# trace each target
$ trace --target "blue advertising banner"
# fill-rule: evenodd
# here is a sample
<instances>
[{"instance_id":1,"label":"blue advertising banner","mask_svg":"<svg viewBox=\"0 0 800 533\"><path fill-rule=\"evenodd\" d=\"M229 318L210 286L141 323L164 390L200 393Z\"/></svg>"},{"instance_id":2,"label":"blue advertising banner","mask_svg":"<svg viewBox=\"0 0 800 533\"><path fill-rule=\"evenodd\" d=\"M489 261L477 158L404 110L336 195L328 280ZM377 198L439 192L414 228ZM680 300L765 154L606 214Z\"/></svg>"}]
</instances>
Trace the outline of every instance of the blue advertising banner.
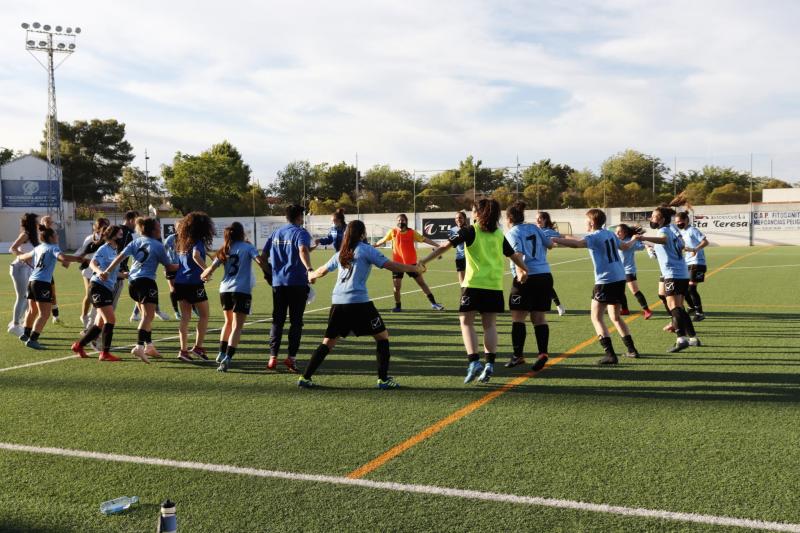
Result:
<instances>
[{"instance_id":1,"label":"blue advertising banner","mask_svg":"<svg viewBox=\"0 0 800 533\"><path fill-rule=\"evenodd\" d=\"M60 199L58 183L45 180L2 180L2 205L4 208L19 207L47 207L59 205Z\"/></svg>"}]
</instances>

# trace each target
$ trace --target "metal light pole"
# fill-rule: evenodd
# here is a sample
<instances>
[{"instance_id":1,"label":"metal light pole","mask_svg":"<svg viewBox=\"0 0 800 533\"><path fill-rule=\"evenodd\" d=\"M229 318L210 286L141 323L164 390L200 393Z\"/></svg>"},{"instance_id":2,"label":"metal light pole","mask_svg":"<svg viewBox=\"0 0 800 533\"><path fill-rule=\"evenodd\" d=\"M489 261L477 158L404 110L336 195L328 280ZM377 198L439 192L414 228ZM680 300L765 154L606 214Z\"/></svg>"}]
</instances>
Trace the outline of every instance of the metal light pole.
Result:
<instances>
[{"instance_id":1,"label":"metal light pole","mask_svg":"<svg viewBox=\"0 0 800 533\"><path fill-rule=\"evenodd\" d=\"M145 163L145 176L146 198L146 202L149 210L150 202L150 188L149 173L149 169L148 165L149 159L147 149L145 149L145 155L144 159Z\"/></svg>"},{"instance_id":2,"label":"metal light pole","mask_svg":"<svg viewBox=\"0 0 800 533\"><path fill-rule=\"evenodd\" d=\"M59 222L63 224L63 190L60 151L54 72L74 51L76 47L76 34L82 33L80 28L63 27L57 24L54 28L47 24L42 25L36 21L31 24L22 23L22 28L26 30L25 46L27 50L48 73L48 111L46 127L46 136L48 168L48 214L57 218ZM48 60L46 66L33 52L43 52ZM63 54L63 58L58 64L54 64L54 54ZM58 198L56 203L53 195L56 190Z\"/></svg>"},{"instance_id":3,"label":"metal light pole","mask_svg":"<svg viewBox=\"0 0 800 533\"><path fill-rule=\"evenodd\" d=\"M355 157L355 196L356 196L355 200L357 208L357 219L360 219L360 214L359 191L359 182L358 159L358 155L356 152Z\"/></svg>"}]
</instances>

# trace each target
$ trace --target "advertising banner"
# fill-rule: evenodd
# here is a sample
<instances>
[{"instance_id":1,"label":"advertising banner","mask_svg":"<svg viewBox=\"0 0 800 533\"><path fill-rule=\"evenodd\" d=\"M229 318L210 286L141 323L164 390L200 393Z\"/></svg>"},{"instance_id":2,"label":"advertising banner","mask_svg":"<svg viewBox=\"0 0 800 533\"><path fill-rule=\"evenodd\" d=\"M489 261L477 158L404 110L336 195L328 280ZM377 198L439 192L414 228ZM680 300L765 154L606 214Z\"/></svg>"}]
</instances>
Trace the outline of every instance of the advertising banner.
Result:
<instances>
[{"instance_id":1,"label":"advertising banner","mask_svg":"<svg viewBox=\"0 0 800 533\"><path fill-rule=\"evenodd\" d=\"M26 208L32 207L41 208L45 208L59 205L60 201L59 186L57 182L53 182L46 180L2 180L2 206L5 208L11 208L15 207Z\"/></svg>"},{"instance_id":2,"label":"advertising banner","mask_svg":"<svg viewBox=\"0 0 800 533\"><path fill-rule=\"evenodd\" d=\"M800 230L800 211L759 211L753 213L753 219L752 221L755 231L775 231Z\"/></svg>"},{"instance_id":3,"label":"advertising banner","mask_svg":"<svg viewBox=\"0 0 800 533\"><path fill-rule=\"evenodd\" d=\"M447 240L450 234L449 231L451 227L455 226L454 218L422 218L422 235L433 240Z\"/></svg>"}]
</instances>

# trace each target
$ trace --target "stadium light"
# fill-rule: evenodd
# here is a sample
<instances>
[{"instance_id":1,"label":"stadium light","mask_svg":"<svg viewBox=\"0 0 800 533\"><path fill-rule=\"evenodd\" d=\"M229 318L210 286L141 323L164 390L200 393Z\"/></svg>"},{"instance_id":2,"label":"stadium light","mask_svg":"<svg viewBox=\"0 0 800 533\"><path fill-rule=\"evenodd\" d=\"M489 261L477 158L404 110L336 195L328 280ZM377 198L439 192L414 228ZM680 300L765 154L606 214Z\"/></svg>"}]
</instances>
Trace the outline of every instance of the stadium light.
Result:
<instances>
[{"instance_id":1,"label":"stadium light","mask_svg":"<svg viewBox=\"0 0 800 533\"><path fill-rule=\"evenodd\" d=\"M23 29L27 29L31 26L27 23L22 23L22 27Z\"/></svg>"},{"instance_id":2,"label":"stadium light","mask_svg":"<svg viewBox=\"0 0 800 533\"><path fill-rule=\"evenodd\" d=\"M51 26L46 24L41 28L45 31L49 31L51 30Z\"/></svg>"},{"instance_id":3,"label":"stadium light","mask_svg":"<svg viewBox=\"0 0 800 533\"><path fill-rule=\"evenodd\" d=\"M34 22L33 24L33 28L35 29L39 29L41 26L38 22Z\"/></svg>"}]
</instances>

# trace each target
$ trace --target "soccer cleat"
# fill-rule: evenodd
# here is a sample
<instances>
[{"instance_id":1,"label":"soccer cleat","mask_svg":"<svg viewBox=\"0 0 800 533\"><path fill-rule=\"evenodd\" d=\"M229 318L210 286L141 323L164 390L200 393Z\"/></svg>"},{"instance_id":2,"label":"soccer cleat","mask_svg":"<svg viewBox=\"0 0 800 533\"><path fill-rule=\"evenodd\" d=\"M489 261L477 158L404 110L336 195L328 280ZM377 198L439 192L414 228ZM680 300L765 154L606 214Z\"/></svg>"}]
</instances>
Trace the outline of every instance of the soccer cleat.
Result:
<instances>
[{"instance_id":1,"label":"soccer cleat","mask_svg":"<svg viewBox=\"0 0 800 533\"><path fill-rule=\"evenodd\" d=\"M509 360L504 366L507 368L511 368L517 366L521 364L525 364L525 358L522 356L517 357L517 356L512 355Z\"/></svg>"},{"instance_id":2,"label":"soccer cleat","mask_svg":"<svg viewBox=\"0 0 800 533\"><path fill-rule=\"evenodd\" d=\"M641 355L637 352L639 351L633 351L629 352L627 352L623 355L626 357L633 358L639 358L640 356Z\"/></svg>"},{"instance_id":3,"label":"soccer cleat","mask_svg":"<svg viewBox=\"0 0 800 533\"><path fill-rule=\"evenodd\" d=\"M299 373L299 369L296 364L296 360L295 358L287 357L283 362L283 363L289 373Z\"/></svg>"},{"instance_id":4,"label":"soccer cleat","mask_svg":"<svg viewBox=\"0 0 800 533\"><path fill-rule=\"evenodd\" d=\"M684 339L685 340L680 340L676 341L675 345L668 349L666 353L676 353L681 351L690 346L690 342Z\"/></svg>"},{"instance_id":5,"label":"soccer cleat","mask_svg":"<svg viewBox=\"0 0 800 533\"><path fill-rule=\"evenodd\" d=\"M435 303L431 304L431 309L437 311L444 311L445 309L443 305L438 303Z\"/></svg>"},{"instance_id":6,"label":"soccer cleat","mask_svg":"<svg viewBox=\"0 0 800 533\"><path fill-rule=\"evenodd\" d=\"M129 318L129 322L138 322L140 319L140 315L138 307L137 306L132 313Z\"/></svg>"},{"instance_id":7,"label":"soccer cleat","mask_svg":"<svg viewBox=\"0 0 800 533\"><path fill-rule=\"evenodd\" d=\"M467 374L464 380L464 383L467 384L475 380L483 369L483 364L479 361L473 361L468 364Z\"/></svg>"},{"instance_id":8,"label":"soccer cleat","mask_svg":"<svg viewBox=\"0 0 800 533\"><path fill-rule=\"evenodd\" d=\"M310 378L307 379L301 376L300 378L299 378L297 383L298 387L303 388L310 389L315 387L315 385Z\"/></svg>"},{"instance_id":9,"label":"soccer cleat","mask_svg":"<svg viewBox=\"0 0 800 533\"><path fill-rule=\"evenodd\" d=\"M620 315L625 316L627 316L631 314L629 309L625 308L627 309L621 309L620 314Z\"/></svg>"},{"instance_id":10,"label":"soccer cleat","mask_svg":"<svg viewBox=\"0 0 800 533\"><path fill-rule=\"evenodd\" d=\"M670 322L665 326L661 329L665 332L675 333L675 329L672 323Z\"/></svg>"},{"instance_id":11,"label":"soccer cleat","mask_svg":"<svg viewBox=\"0 0 800 533\"><path fill-rule=\"evenodd\" d=\"M180 321L182 318L181 312L179 311L175 311L174 315L176 320Z\"/></svg>"},{"instance_id":12,"label":"soccer cleat","mask_svg":"<svg viewBox=\"0 0 800 533\"><path fill-rule=\"evenodd\" d=\"M28 341L29 339L29 337L24 333L24 329L23 332L19 337L18 337L20 341L24 343Z\"/></svg>"},{"instance_id":13,"label":"soccer cleat","mask_svg":"<svg viewBox=\"0 0 800 533\"><path fill-rule=\"evenodd\" d=\"M644 318L645 320L649 320L653 315L653 312L649 309L644 309L643 312Z\"/></svg>"},{"instance_id":14,"label":"soccer cleat","mask_svg":"<svg viewBox=\"0 0 800 533\"><path fill-rule=\"evenodd\" d=\"M402 312L402 308L398 306L396 306L390 310L392 311L390 312Z\"/></svg>"},{"instance_id":15,"label":"soccer cleat","mask_svg":"<svg viewBox=\"0 0 800 533\"><path fill-rule=\"evenodd\" d=\"M541 353L538 357L532 366L532 371L537 372L543 369L545 365L549 358L547 354Z\"/></svg>"},{"instance_id":16,"label":"soccer cleat","mask_svg":"<svg viewBox=\"0 0 800 533\"><path fill-rule=\"evenodd\" d=\"M382 390L397 389L401 386L395 381L393 377L388 376L386 380L382 380L378 379L377 384L377 388Z\"/></svg>"},{"instance_id":17,"label":"soccer cleat","mask_svg":"<svg viewBox=\"0 0 800 533\"><path fill-rule=\"evenodd\" d=\"M563 316L566 314L566 310L564 306L560 304L556 306L558 313L559 316Z\"/></svg>"},{"instance_id":18,"label":"soccer cleat","mask_svg":"<svg viewBox=\"0 0 800 533\"><path fill-rule=\"evenodd\" d=\"M11 334L18 337L22 335L24 333L24 329L21 325L10 323L9 323L7 331Z\"/></svg>"},{"instance_id":19,"label":"soccer cleat","mask_svg":"<svg viewBox=\"0 0 800 533\"><path fill-rule=\"evenodd\" d=\"M698 347L702 346L700 339L696 337L690 337L688 340L689 346L694 347Z\"/></svg>"},{"instance_id":20,"label":"soccer cleat","mask_svg":"<svg viewBox=\"0 0 800 533\"><path fill-rule=\"evenodd\" d=\"M206 361L210 360L209 359L204 348L201 347L193 346L191 350L190 349L191 354L196 356Z\"/></svg>"},{"instance_id":21,"label":"soccer cleat","mask_svg":"<svg viewBox=\"0 0 800 533\"><path fill-rule=\"evenodd\" d=\"M71 347L72 352L73 352L81 358L87 358L88 356L83 346L81 346L79 342L74 342Z\"/></svg>"},{"instance_id":22,"label":"soccer cleat","mask_svg":"<svg viewBox=\"0 0 800 533\"><path fill-rule=\"evenodd\" d=\"M269 370L276 370L278 362L277 357L278 356L270 356L267 366L268 371Z\"/></svg>"},{"instance_id":23,"label":"soccer cleat","mask_svg":"<svg viewBox=\"0 0 800 533\"><path fill-rule=\"evenodd\" d=\"M179 354L177 356L178 359L184 362L193 362L193 358L191 357L190 352L183 350L179 350Z\"/></svg>"},{"instance_id":24,"label":"soccer cleat","mask_svg":"<svg viewBox=\"0 0 800 533\"><path fill-rule=\"evenodd\" d=\"M227 357L225 352L219 352L215 360L215 362L219 364Z\"/></svg>"},{"instance_id":25,"label":"soccer cleat","mask_svg":"<svg viewBox=\"0 0 800 533\"><path fill-rule=\"evenodd\" d=\"M688 307L690 308L687 308L687 314L692 315L693 315L696 313L696 309L692 307Z\"/></svg>"},{"instance_id":26,"label":"soccer cleat","mask_svg":"<svg viewBox=\"0 0 800 533\"><path fill-rule=\"evenodd\" d=\"M160 353L152 343L148 343L145 348L145 352L144 353L149 357L156 358L160 358L162 357Z\"/></svg>"},{"instance_id":27,"label":"soccer cleat","mask_svg":"<svg viewBox=\"0 0 800 533\"><path fill-rule=\"evenodd\" d=\"M104 362L102 361L109 362L116 362L121 360L120 358L110 353L111 352L103 351L105 352L101 352L98 358L99 361Z\"/></svg>"},{"instance_id":28,"label":"soccer cleat","mask_svg":"<svg viewBox=\"0 0 800 533\"><path fill-rule=\"evenodd\" d=\"M600 365L613 365L618 364L618 359L616 355L614 354L607 354L597 362Z\"/></svg>"},{"instance_id":29,"label":"soccer cleat","mask_svg":"<svg viewBox=\"0 0 800 533\"><path fill-rule=\"evenodd\" d=\"M146 350L142 345L137 345L131 352L136 358L140 359L143 363L149 364L149 358Z\"/></svg>"},{"instance_id":30,"label":"soccer cleat","mask_svg":"<svg viewBox=\"0 0 800 533\"><path fill-rule=\"evenodd\" d=\"M199 313L196 308L197 307L192 307L192 314L197 318L199 318Z\"/></svg>"},{"instance_id":31,"label":"soccer cleat","mask_svg":"<svg viewBox=\"0 0 800 533\"><path fill-rule=\"evenodd\" d=\"M169 315L164 312L160 310L157 310L155 314L160 320L165 321L170 321L170 319Z\"/></svg>"},{"instance_id":32,"label":"soccer cleat","mask_svg":"<svg viewBox=\"0 0 800 533\"><path fill-rule=\"evenodd\" d=\"M703 313L696 313L693 319L694 322L699 322L705 320L705 314Z\"/></svg>"},{"instance_id":33,"label":"soccer cleat","mask_svg":"<svg viewBox=\"0 0 800 533\"><path fill-rule=\"evenodd\" d=\"M219 365L217 369L217 371L222 372L227 372L230 366L230 358L229 358L223 354L223 358L220 362L219 360Z\"/></svg>"},{"instance_id":34,"label":"soccer cleat","mask_svg":"<svg viewBox=\"0 0 800 533\"><path fill-rule=\"evenodd\" d=\"M483 370L477 380L482 383L488 383L493 375L493 363L485 363Z\"/></svg>"},{"instance_id":35,"label":"soccer cleat","mask_svg":"<svg viewBox=\"0 0 800 533\"><path fill-rule=\"evenodd\" d=\"M37 350L41 350L45 348L38 342L38 340L29 339L25 342L25 346L29 348Z\"/></svg>"},{"instance_id":36,"label":"soccer cleat","mask_svg":"<svg viewBox=\"0 0 800 533\"><path fill-rule=\"evenodd\" d=\"M60 327L66 327L66 325L64 321L59 317L53 316L52 319L52 323Z\"/></svg>"}]
</instances>

